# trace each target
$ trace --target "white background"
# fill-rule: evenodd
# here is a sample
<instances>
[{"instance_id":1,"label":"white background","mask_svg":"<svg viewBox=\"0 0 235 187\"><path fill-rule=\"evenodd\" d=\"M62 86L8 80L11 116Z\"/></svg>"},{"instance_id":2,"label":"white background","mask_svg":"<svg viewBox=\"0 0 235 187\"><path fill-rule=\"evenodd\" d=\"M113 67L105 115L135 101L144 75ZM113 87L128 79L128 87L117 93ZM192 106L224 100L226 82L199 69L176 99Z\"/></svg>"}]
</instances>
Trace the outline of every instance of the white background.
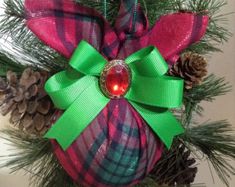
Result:
<instances>
[{"instance_id":1,"label":"white background","mask_svg":"<svg viewBox=\"0 0 235 187\"><path fill-rule=\"evenodd\" d=\"M221 53L213 54L209 59L210 65L209 70L219 76L225 76L228 81L230 81L233 86L233 91L225 96L219 97L215 102L211 103L204 103L205 109L205 115L203 120L211 119L214 120L228 119L235 127L235 90L234 92L235 84L235 37L233 36L228 43L224 44L221 48L225 53ZM28 187L28 181L27 176L24 176L23 173L24 172L12 175L9 175L9 170L5 169L0 169L0 187ZM196 179L196 183L205 183L209 187L225 187L225 185L221 183L215 174L213 172L214 182L206 161L199 165L199 172ZM0 155L5 154L9 154L9 147L5 144L3 140L0 140ZM231 32L235 33L235 14L228 16L229 20L229 27ZM225 7L224 13L229 12L235 12L235 2L232 0L228 0L229 6ZM0 129L7 125L8 125L7 118L0 117ZM230 183L230 187L235 187L235 176L232 176L232 179ZM3 0L0 0L0 4L2 4ZM235 166L234 162L230 163Z\"/></svg>"}]
</instances>

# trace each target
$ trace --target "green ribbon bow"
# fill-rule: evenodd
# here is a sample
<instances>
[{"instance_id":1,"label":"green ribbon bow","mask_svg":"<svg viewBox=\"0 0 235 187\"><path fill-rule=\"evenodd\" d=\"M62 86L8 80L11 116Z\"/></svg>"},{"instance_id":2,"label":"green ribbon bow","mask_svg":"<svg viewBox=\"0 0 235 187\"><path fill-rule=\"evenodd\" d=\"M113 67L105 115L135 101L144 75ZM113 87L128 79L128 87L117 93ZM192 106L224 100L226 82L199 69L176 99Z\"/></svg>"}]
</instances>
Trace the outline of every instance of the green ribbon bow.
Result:
<instances>
[{"instance_id":1,"label":"green ribbon bow","mask_svg":"<svg viewBox=\"0 0 235 187\"><path fill-rule=\"evenodd\" d=\"M65 151L72 143L102 110L106 106L110 99L104 96L99 86L99 77L107 62L105 58L94 48L85 41L81 41L74 53L69 64L71 68L69 70L60 72L51 77L46 83L45 90L50 96L57 108L65 110L63 114L45 135L44 137L56 140ZM130 88L124 97L128 100L130 104L134 107L169 149L173 141L174 136L181 134L184 130L180 124L168 109L180 106L182 102L183 88L183 80L176 78L163 75L168 71L168 66L156 48L151 45L131 55L125 60L132 72L132 80Z\"/></svg>"}]
</instances>

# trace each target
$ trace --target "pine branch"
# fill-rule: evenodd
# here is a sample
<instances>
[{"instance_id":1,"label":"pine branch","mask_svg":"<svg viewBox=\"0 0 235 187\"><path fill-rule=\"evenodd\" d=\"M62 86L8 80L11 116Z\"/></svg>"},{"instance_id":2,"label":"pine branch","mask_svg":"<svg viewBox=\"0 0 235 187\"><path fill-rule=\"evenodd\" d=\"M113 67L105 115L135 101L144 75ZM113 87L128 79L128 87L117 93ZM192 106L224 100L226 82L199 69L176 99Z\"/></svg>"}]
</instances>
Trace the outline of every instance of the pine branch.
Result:
<instances>
[{"instance_id":1,"label":"pine branch","mask_svg":"<svg viewBox=\"0 0 235 187\"><path fill-rule=\"evenodd\" d=\"M4 42L0 43L0 52L3 56L7 57L8 61L7 63L7 67L3 68L6 70L14 70L16 66L17 67L22 66L20 69L16 70L16 72L20 72L27 67L30 67L36 70L45 70L53 72L65 68L58 68L58 64L56 64L57 69L51 64L53 63L46 63L46 59L51 60L51 57L49 53L42 51L37 51L38 55L40 52L40 54L39 58L36 54L31 55L28 53L18 45L15 45L11 46L12 44L13 43L7 40L4 40ZM45 59L43 63L39 60L37 59L40 59L40 55L43 58ZM44 57L43 55L44 53Z\"/></svg>"},{"instance_id":2,"label":"pine branch","mask_svg":"<svg viewBox=\"0 0 235 187\"><path fill-rule=\"evenodd\" d=\"M12 37L21 40L19 39L25 38L26 35L28 31L26 30L28 29L24 29L24 21L25 17L24 12L24 8L23 1L19 0L4 0L3 9L4 7L5 14L0 16L2 18L0 22L1 27L0 30L1 37L8 35L9 35Z\"/></svg>"},{"instance_id":3,"label":"pine branch","mask_svg":"<svg viewBox=\"0 0 235 187\"><path fill-rule=\"evenodd\" d=\"M13 148L13 150L17 149L17 153L14 153L5 157L7 161L0 167L7 167L11 168L12 172L20 171L18 170L22 169L27 173L30 174L30 183L32 186L43 187L56 187L60 186L67 187L77 187L63 169L55 157L53 153L52 147L49 140L29 135L27 135L19 130L13 129L2 130L1 138L7 140Z\"/></svg>"},{"instance_id":4,"label":"pine branch","mask_svg":"<svg viewBox=\"0 0 235 187\"><path fill-rule=\"evenodd\" d=\"M229 184L228 180L231 175L235 175L235 168L229 163L228 159L235 160L235 139L234 132L231 125L226 121L216 121L214 122L210 122L199 125L194 126L186 129L185 135L182 136L183 141L189 144L194 152L201 152L211 163L220 179L228 186Z\"/></svg>"},{"instance_id":5,"label":"pine branch","mask_svg":"<svg viewBox=\"0 0 235 187\"><path fill-rule=\"evenodd\" d=\"M184 92L184 98L185 112L183 118L183 123L185 126L189 125L192 118L193 113L195 112L200 115L202 115L203 109L200 105L201 101L206 101L210 102L214 101L215 97L219 96L224 95L231 90L231 87L229 83L225 81L225 78L217 78L215 75L211 74L202 81L204 82L200 85L198 85L189 90Z\"/></svg>"},{"instance_id":6,"label":"pine branch","mask_svg":"<svg viewBox=\"0 0 235 187\"><path fill-rule=\"evenodd\" d=\"M6 40L10 41L11 46L16 50L21 52L22 56L30 56L31 59L35 59L36 62L31 61L31 66L41 67L41 68L53 71L58 71L64 69L67 63L67 60L55 51L44 44L29 30L25 24L26 19L25 18L24 5L22 0L5 0L4 3L5 14L2 17L0 24L0 37ZM34 65L40 63L40 65Z\"/></svg>"},{"instance_id":7,"label":"pine branch","mask_svg":"<svg viewBox=\"0 0 235 187\"><path fill-rule=\"evenodd\" d=\"M7 71L11 70L12 71L16 72L17 73L21 73L23 71L24 67L21 63L16 61L17 60L13 60L13 58L9 58L5 53L0 52L0 76L5 76Z\"/></svg>"},{"instance_id":8,"label":"pine branch","mask_svg":"<svg viewBox=\"0 0 235 187\"><path fill-rule=\"evenodd\" d=\"M225 82L225 78L218 78L213 74L211 74L203 80L203 83L194 87L188 91L185 92L185 99L189 101L190 102L199 103L202 101L207 101L212 102L215 98L216 96L220 96L225 94L231 90L231 87L228 82Z\"/></svg>"},{"instance_id":9,"label":"pine branch","mask_svg":"<svg viewBox=\"0 0 235 187\"><path fill-rule=\"evenodd\" d=\"M188 1L189 6L191 11L196 12L206 13L210 18L209 23L209 25L207 29L205 37L198 43L195 44L191 46L188 50L194 51L198 53L205 54L209 52L221 52L221 50L218 45L220 45L228 40L232 35L232 33L228 31L227 26L227 17L230 13L224 14L220 14L222 7L226 6L227 2L224 0L206 0L208 1L200 0L196 0L194 1Z\"/></svg>"}]
</instances>

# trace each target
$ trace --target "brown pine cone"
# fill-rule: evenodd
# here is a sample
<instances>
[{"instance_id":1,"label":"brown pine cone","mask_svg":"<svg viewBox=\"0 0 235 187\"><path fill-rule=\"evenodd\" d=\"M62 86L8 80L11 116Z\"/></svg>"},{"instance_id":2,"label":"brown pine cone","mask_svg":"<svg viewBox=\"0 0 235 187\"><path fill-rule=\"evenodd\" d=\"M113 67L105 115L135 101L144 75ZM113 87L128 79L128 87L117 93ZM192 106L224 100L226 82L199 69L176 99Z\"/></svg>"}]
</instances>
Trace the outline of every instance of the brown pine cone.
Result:
<instances>
[{"instance_id":1,"label":"brown pine cone","mask_svg":"<svg viewBox=\"0 0 235 187\"><path fill-rule=\"evenodd\" d=\"M49 128L49 124L47 122L54 112L54 108L49 96L45 93L44 89L44 85L48 77L48 73L44 71L34 71L30 68L26 68L19 78L15 72L9 71L7 73L6 80L0 77L0 112L2 115L6 115L10 112L10 122L22 130L32 134L41 135Z\"/></svg>"},{"instance_id":2,"label":"brown pine cone","mask_svg":"<svg viewBox=\"0 0 235 187\"><path fill-rule=\"evenodd\" d=\"M153 179L160 185L174 186L177 185L188 185L194 182L195 177L197 172L197 167L194 166L196 162L196 160L195 159L190 157L191 151L187 149L184 145L180 144L176 144L171 150L167 151L163 154L161 158L154 167L150 174Z\"/></svg>"},{"instance_id":3,"label":"brown pine cone","mask_svg":"<svg viewBox=\"0 0 235 187\"><path fill-rule=\"evenodd\" d=\"M182 77L180 78L184 79L185 85L185 89L190 89L194 86L200 84L202 81L203 77L207 75L207 62L205 59L205 58L198 54L190 52L188 52L181 55L181 56L175 64L171 67L169 71L169 75L177 77Z\"/></svg>"}]
</instances>

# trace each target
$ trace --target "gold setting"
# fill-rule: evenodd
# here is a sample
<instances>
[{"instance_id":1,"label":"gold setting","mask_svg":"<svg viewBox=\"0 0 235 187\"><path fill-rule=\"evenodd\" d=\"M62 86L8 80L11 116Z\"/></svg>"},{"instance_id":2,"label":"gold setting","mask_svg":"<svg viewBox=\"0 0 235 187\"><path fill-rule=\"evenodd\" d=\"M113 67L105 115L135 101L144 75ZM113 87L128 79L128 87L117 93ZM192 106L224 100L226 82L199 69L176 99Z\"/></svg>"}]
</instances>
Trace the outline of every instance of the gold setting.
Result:
<instances>
[{"instance_id":1,"label":"gold setting","mask_svg":"<svg viewBox=\"0 0 235 187\"><path fill-rule=\"evenodd\" d=\"M101 71L100 81L99 79L100 85L100 87L104 95L111 99L118 99L123 97L128 91L129 90L132 76L131 75L131 71L129 67L125 62L124 60L120 60L114 59L116 60L113 60L106 64L102 72ZM114 95L109 92L106 86L106 78L107 74L112 67L117 66L115 65L120 65L124 67L127 70L128 74L128 78L129 82L128 83L128 87L125 92L121 95Z\"/></svg>"}]
</instances>

